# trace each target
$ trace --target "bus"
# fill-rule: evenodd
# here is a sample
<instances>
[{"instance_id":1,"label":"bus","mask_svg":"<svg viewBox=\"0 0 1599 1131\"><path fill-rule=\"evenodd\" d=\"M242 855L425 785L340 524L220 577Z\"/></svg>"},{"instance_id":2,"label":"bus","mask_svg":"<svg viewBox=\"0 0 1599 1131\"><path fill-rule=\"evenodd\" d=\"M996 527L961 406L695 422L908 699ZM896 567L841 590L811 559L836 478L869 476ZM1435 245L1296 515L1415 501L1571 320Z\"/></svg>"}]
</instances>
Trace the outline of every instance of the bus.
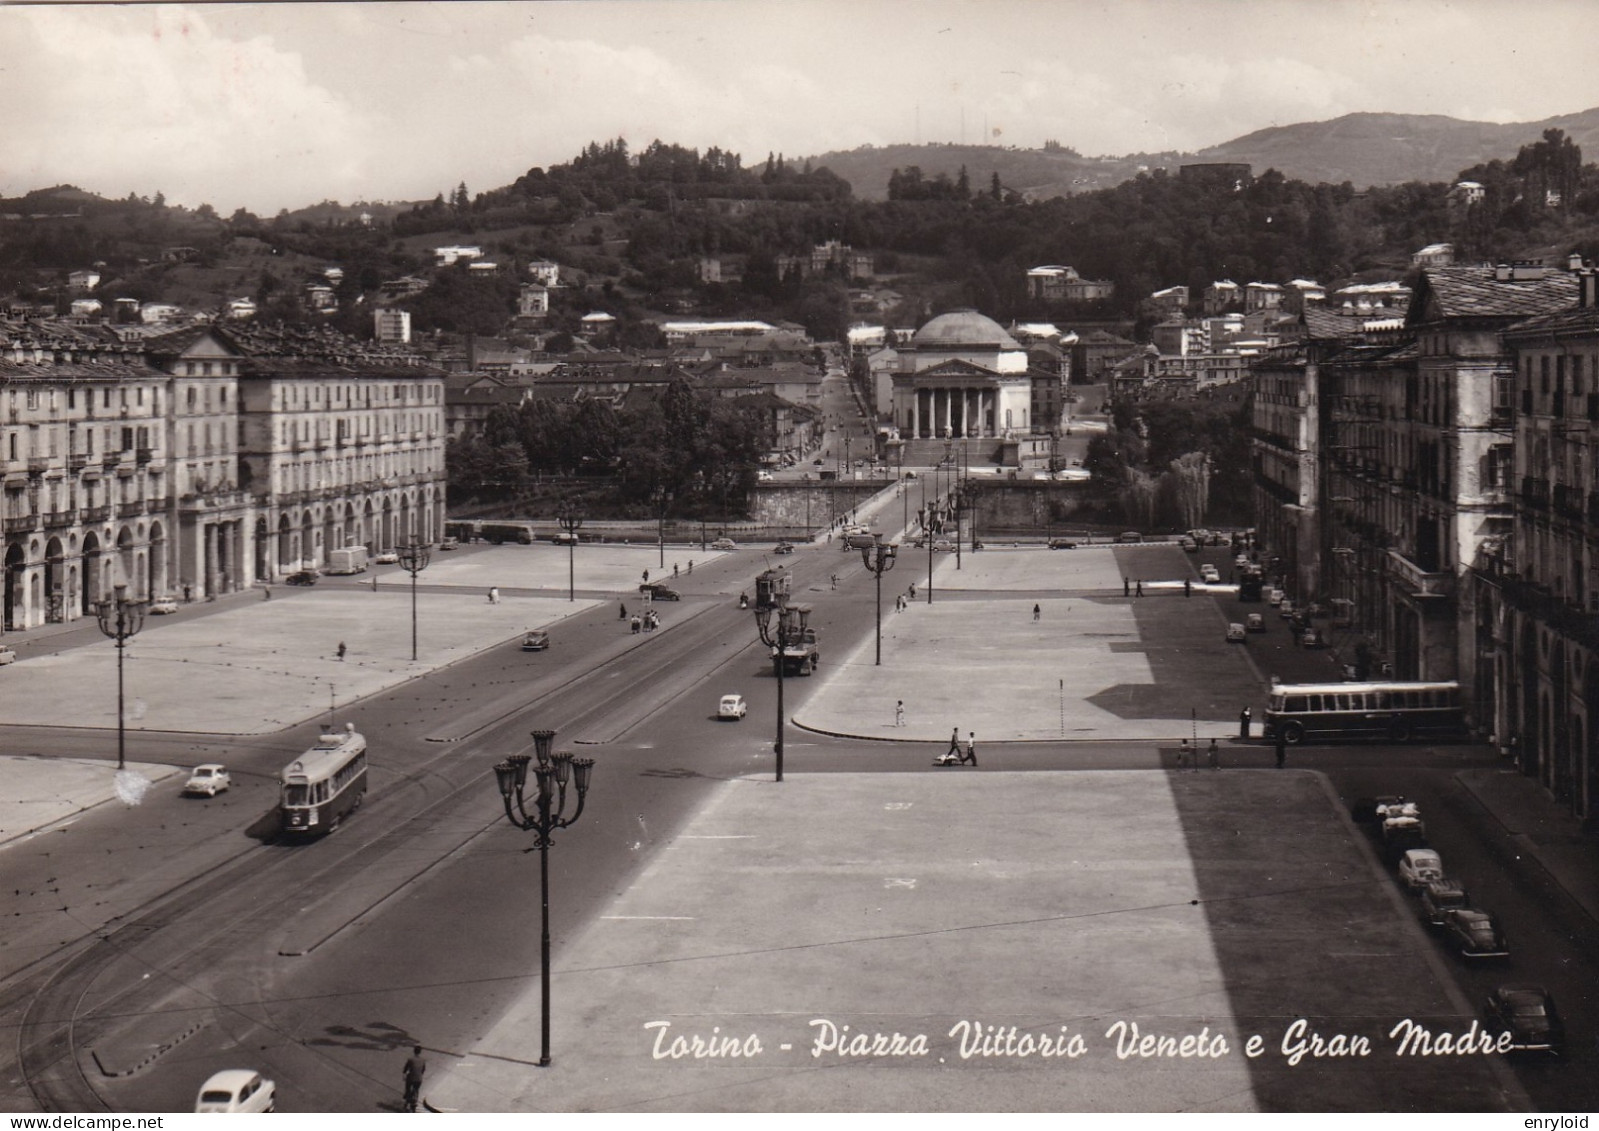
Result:
<instances>
[{"instance_id":1,"label":"bus","mask_svg":"<svg viewBox=\"0 0 1599 1131\"><path fill-rule=\"evenodd\" d=\"M1297 744L1310 739L1378 739L1400 744L1415 739L1461 738L1467 734L1458 682L1372 682L1272 684L1265 720L1265 736L1274 740L1280 730L1286 744Z\"/></svg>"},{"instance_id":2,"label":"bus","mask_svg":"<svg viewBox=\"0 0 1599 1131\"><path fill-rule=\"evenodd\" d=\"M327 732L320 735L316 744L285 768L281 775L281 828L289 835L312 836L334 832L347 814L361 806L367 787L367 742L350 723L344 732Z\"/></svg>"}]
</instances>

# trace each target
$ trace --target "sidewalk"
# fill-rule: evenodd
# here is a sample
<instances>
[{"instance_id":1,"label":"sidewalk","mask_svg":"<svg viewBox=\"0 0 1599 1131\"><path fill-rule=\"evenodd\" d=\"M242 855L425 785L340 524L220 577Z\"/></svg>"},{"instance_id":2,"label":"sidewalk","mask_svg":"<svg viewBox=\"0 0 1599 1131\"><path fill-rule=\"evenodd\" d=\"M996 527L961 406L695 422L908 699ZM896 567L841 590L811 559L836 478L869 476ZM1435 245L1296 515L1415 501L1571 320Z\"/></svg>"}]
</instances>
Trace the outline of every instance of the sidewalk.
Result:
<instances>
[{"instance_id":1,"label":"sidewalk","mask_svg":"<svg viewBox=\"0 0 1599 1131\"><path fill-rule=\"evenodd\" d=\"M1581 821L1560 807L1539 783L1506 765L1503 769L1466 770L1455 774L1456 780L1482 804L1526 854L1532 856L1594 921L1599 923L1599 835L1583 832Z\"/></svg>"}]
</instances>

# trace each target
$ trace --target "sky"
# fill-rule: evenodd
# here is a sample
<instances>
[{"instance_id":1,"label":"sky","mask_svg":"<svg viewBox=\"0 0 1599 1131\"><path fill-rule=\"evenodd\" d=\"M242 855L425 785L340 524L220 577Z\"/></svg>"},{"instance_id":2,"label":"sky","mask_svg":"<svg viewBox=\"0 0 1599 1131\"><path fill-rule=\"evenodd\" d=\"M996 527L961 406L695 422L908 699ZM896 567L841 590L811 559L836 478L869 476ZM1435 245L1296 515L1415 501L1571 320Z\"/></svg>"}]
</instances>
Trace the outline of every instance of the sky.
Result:
<instances>
[{"instance_id":1,"label":"sky","mask_svg":"<svg viewBox=\"0 0 1599 1131\"><path fill-rule=\"evenodd\" d=\"M165 195L168 203L270 214L319 202L427 200L464 182L472 194L508 184L530 168L567 162L589 141L623 137L636 149L653 140L738 151L748 166L777 151L791 158L868 145L955 141L1036 147L1049 138L1088 156L1199 149L1266 127L1379 110L1497 122L1531 122L1599 106L1599 71L1590 58L1599 36L1599 3L1585 0L515 0L487 3L4 4L0 9L0 108L6 123L0 154L0 195L67 183L110 197Z\"/></svg>"}]
</instances>

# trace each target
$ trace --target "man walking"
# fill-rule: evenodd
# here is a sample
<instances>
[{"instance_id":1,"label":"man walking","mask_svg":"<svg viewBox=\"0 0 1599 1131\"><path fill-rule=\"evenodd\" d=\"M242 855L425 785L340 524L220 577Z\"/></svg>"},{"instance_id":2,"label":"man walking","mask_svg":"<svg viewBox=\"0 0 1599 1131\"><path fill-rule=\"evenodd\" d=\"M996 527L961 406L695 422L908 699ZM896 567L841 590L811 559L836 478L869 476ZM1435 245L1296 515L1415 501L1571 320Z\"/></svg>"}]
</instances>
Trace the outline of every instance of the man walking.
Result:
<instances>
[{"instance_id":1,"label":"man walking","mask_svg":"<svg viewBox=\"0 0 1599 1131\"><path fill-rule=\"evenodd\" d=\"M1033 607L1033 620L1036 622L1040 621L1041 617L1041 608L1039 604L1035 603Z\"/></svg>"},{"instance_id":2,"label":"man walking","mask_svg":"<svg viewBox=\"0 0 1599 1131\"><path fill-rule=\"evenodd\" d=\"M404 1090L404 1110L409 1113L416 1113L422 1083L427 1067L427 1063L421 1045L415 1045L411 1055L407 1059L403 1068Z\"/></svg>"},{"instance_id":3,"label":"man walking","mask_svg":"<svg viewBox=\"0 0 1599 1131\"><path fill-rule=\"evenodd\" d=\"M345 660L346 652L347 650L344 641L339 641L336 651L337 659L341 662Z\"/></svg>"},{"instance_id":4,"label":"man walking","mask_svg":"<svg viewBox=\"0 0 1599 1131\"><path fill-rule=\"evenodd\" d=\"M1250 738L1250 733L1252 717L1252 711L1249 706L1245 706L1240 712L1239 716L1240 730L1239 737L1246 740Z\"/></svg>"},{"instance_id":5,"label":"man walking","mask_svg":"<svg viewBox=\"0 0 1599 1131\"><path fill-rule=\"evenodd\" d=\"M962 758L962 763L969 764L975 768L978 764L975 752L975 732L969 732L964 754Z\"/></svg>"},{"instance_id":6,"label":"man walking","mask_svg":"<svg viewBox=\"0 0 1599 1131\"><path fill-rule=\"evenodd\" d=\"M895 727L901 727L905 726L905 710L903 700L899 700L896 704L895 713Z\"/></svg>"},{"instance_id":7,"label":"man walking","mask_svg":"<svg viewBox=\"0 0 1599 1131\"><path fill-rule=\"evenodd\" d=\"M1136 582L1135 591L1135 597L1143 597L1143 587L1141 579Z\"/></svg>"},{"instance_id":8,"label":"man walking","mask_svg":"<svg viewBox=\"0 0 1599 1131\"><path fill-rule=\"evenodd\" d=\"M958 732L958 725L952 729L950 745L945 757L958 761L962 760L962 750Z\"/></svg>"}]
</instances>

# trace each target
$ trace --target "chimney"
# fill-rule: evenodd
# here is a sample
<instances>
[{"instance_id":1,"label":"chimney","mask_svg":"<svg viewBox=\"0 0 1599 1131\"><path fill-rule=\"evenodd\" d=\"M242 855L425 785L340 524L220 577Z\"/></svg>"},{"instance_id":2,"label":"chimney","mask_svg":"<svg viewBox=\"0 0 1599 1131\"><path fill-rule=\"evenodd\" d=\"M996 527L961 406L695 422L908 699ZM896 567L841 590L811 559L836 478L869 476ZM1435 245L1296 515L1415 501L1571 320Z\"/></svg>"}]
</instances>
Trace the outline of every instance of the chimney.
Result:
<instances>
[{"instance_id":1,"label":"chimney","mask_svg":"<svg viewBox=\"0 0 1599 1131\"><path fill-rule=\"evenodd\" d=\"M1580 294L1579 307L1583 309L1593 309L1599 306L1599 271L1592 267L1586 267L1578 272L1579 288Z\"/></svg>"},{"instance_id":2,"label":"chimney","mask_svg":"<svg viewBox=\"0 0 1599 1131\"><path fill-rule=\"evenodd\" d=\"M1579 272L1585 265L1582 257L1579 253L1573 252L1568 255L1566 265L1567 270L1573 272Z\"/></svg>"}]
</instances>

